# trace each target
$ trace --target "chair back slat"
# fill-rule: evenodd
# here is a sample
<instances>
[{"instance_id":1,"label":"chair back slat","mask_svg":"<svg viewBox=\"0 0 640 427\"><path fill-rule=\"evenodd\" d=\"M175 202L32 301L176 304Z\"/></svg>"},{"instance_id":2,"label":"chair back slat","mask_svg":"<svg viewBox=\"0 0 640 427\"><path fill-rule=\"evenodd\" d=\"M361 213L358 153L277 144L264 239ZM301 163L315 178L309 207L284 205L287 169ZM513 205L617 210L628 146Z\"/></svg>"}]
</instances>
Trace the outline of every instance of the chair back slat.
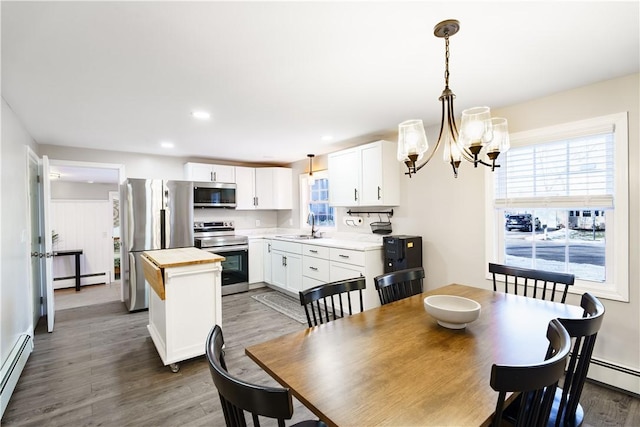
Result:
<instances>
[{"instance_id":1,"label":"chair back slat","mask_svg":"<svg viewBox=\"0 0 640 427\"><path fill-rule=\"evenodd\" d=\"M315 326L332 321L345 316L354 314L356 312L351 301L351 292L357 292L359 297L359 312L364 311L363 298L363 291L366 287L366 280L363 276L354 278L332 282L325 284L299 292L300 303L304 307L307 320L309 327Z\"/></svg>"},{"instance_id":2,"label":"chair back slat","mask_svg":"<svg viewBox=\"0 0 640 427\"><path fill-rule=\"evenodd\" d=\"M559 302L565 302L569 286L573 285L575 281L575 276L571 274L546 271L508 266L499 264L489 263L489 271L492 275L493 287L493 291L498 291L498 282L502 277L504 284L504 292L509 294L509 278L513 277L513 294L518 295L519 284L523 289L523 296L530 296L529 288L531 287L532 297L546 300L555 301L556 296L559 291L558 286L562 286L562 294ZM518 279L523 279L520 284Z\"/></svg>"},{"instance_id":3,"label":"chair back slat","mask_svg":"<svg viewBox=\"0 0 640 427\"><path fill-rule=\"evenodd\" d=\"M375 285L382 305L383 305L418 294L423 292L423 282L425 275L423 267L400 270L380 275L374 278Z\"/></svg>"}]
</instances>

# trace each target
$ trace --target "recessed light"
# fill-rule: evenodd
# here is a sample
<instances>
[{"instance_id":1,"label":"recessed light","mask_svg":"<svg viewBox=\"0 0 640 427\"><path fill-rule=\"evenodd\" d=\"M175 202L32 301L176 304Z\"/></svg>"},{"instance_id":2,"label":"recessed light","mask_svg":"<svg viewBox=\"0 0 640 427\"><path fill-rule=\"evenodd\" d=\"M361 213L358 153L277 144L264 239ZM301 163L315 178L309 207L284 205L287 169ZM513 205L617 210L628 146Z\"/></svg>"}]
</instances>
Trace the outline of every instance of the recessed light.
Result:
<instances>
[{"instance_id":1,"label":"recessed light","mask_svg":"<svg viewBox=\"0 0 640 427\"><path fill-rule=\"evenodd\" d=\"M160 144L162 148L173 148L175 147L174 143L166 141L162 142Z\"/></svg>"},{"instance_id":2,"label":"recessed light","mask_svg":"<svg viewBox=\"0 0 640 427\"><path fill-rule=\"evenodd\" d=\"M208 112L204 111L194 111L191 113L194 118L201 120L207 120L210 118L210 114Z\"/></svg>"},{"instance_id":3,"label":"recessed light","mask_svg":"<svg viewBox=\"0 0 640 427\"><path fill-rule=\"evenodd\" d=\"M88 181L87 182L87 183L92 184L95 182L90 180Z\"/></svg>"},{"instance_id":4,"label":"recessed light","mask_svg":"<svg viewBox=\"0 0 640 427\"><path fill-rule=\"evenodd\" d=\"M324 135L326 136L322 136L321 139L323 141L329 141L333 140L333 136L329 135Z\"/></svg>"}]
</instances>

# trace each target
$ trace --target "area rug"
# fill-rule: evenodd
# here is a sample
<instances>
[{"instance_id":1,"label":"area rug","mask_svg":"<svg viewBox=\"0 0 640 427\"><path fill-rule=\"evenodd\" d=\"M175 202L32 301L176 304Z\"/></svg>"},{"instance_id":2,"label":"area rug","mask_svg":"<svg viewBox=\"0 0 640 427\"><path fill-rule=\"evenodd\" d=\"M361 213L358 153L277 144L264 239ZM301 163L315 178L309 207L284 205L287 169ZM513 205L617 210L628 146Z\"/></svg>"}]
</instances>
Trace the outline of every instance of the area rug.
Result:
<instances>
[{"instance_id":1,"label":"area rug","mask_svg":"<svg viewBox=\"0 0 640 427\"><path fill-rule=\"evenodd\" d=\"M274 291L272 292L268 292L252 295L252 298L277 311L303 324L307 324L306 316L303 308L300 304L299 300L291 297L280 292Z\"/></svg>"}]
</instances>

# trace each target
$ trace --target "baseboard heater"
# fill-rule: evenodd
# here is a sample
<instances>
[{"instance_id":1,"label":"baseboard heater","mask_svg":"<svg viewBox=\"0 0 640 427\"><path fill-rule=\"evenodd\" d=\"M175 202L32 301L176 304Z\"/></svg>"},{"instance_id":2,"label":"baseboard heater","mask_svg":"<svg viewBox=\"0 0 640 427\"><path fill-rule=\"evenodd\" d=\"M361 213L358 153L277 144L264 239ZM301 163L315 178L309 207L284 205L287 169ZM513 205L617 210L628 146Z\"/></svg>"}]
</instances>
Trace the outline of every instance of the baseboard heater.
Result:
<instances>
[{"instance_id":1,"label":"baseboard heater","mask_svg":"<svg viewBox=\"0 0 640 427\"><path fill-rule=\"evenodd\" d=\"M592 358L590 362L592 364L597 365L620 372L626 374L635 376L640 378L640 371L633 369L616 365L612 363L597 359Z\"/></svg>"},{"instance_id":2,"label":"baseboard heater","mask_svg":"<svg viewBox=\"0 0 640 427\"><path fill-rule=\"evenodd\" d=\"M20 376L29 356L33 349L33 341L31 336L25 334L20 336L18 340L14 345L7 359L3 364L0 371L0 376L1 380L0 387L0 418L2 417Z\"/></svg>"}]
</instances>

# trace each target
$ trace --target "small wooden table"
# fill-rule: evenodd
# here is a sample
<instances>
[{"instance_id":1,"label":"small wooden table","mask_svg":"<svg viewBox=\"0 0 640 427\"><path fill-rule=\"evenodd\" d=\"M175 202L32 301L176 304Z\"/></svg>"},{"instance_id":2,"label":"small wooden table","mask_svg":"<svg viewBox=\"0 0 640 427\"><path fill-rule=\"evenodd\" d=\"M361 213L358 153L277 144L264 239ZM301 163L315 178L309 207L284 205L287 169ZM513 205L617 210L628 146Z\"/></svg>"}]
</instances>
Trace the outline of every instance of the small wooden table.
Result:
<instances>
[{"instance_id":1,"label":"small wooden table","mask_svg":"<svg viewBox=\"0 0 640 427\"><path fill-rule=\"evenodd\" d=\"M330 426L421 426L434 425L477 426L490 424L498 394L490 386L490 372L492 363L530 363L544 360L547 345L546 332L549 321L555 317L574 318L583 316L580 307L546 301L454 284L299 332L287 335L247 348L245 353L282 385L290 388L294 396ZM461 331L442 328L423 308L423 298L435 294L459 295L478 301L482 305L480 318Z\"/></svg>"},{"instance_id":2,"label":"small wooden table","mask_svg":"<svg viewBox=\"0 0 640 427\"><path fill-rule=\"evenodd\" d=\"M71 250L64 250L54 251L53 254L54 257L59 256L75 256L75 290L80 292L81 288L81 284L80 261L80 256L84 251L81 249L75 249ZM63 279L67 279L67 277L63 278L56 278L59 280Z\"/></svg>"}]
</instances>

